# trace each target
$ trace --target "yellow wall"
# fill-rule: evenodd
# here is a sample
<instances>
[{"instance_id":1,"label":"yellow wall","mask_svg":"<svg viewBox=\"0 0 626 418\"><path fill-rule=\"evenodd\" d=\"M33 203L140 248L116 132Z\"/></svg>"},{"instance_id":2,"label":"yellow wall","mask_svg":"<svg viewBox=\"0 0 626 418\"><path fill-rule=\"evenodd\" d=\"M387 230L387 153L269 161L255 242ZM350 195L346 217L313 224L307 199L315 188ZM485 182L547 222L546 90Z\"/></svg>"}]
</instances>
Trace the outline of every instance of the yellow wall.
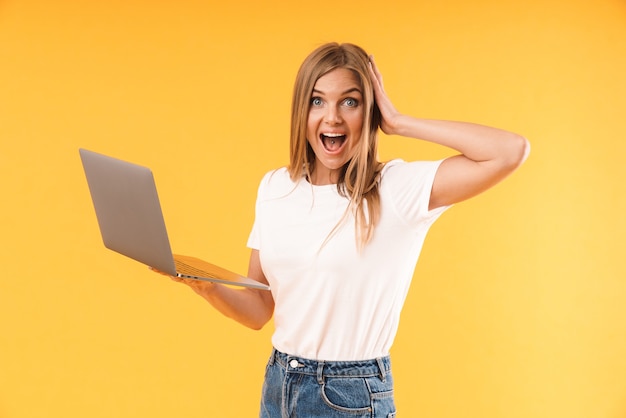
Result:
<instances>
[{"instance_id":1,"label":"yellow wall","mask_svg":"<svg viewBox=\"0 0 626 418\"><path fill-rule=\"evenodd\" d=\"M246 240L252 221L256 187L264 171L287 163L290 92L296 69L306 54L320 43L331 40L358 42L377 57L389 93L402 111L426 117L467 120L508 128L530 138L533 148L531 158L519 172L487 194L452 209L433 227L419 264L393 352L399 408L403 417L555 418L617 418L626 416L626 302L624 160L626 149L626 3L622 0L483 0L318 2L230 2L121 0L106 2L8 0L0 1L0 256L4 270L0 282L0 417L254 417L272 328L255 333L219 316L189 290L103 248L78 156L81 146L153 167L175 250L200 255L243 273L247 266ZM449 151L401 138L382 138L382 158L439 158Z\"/></svg>"}]
</instances>

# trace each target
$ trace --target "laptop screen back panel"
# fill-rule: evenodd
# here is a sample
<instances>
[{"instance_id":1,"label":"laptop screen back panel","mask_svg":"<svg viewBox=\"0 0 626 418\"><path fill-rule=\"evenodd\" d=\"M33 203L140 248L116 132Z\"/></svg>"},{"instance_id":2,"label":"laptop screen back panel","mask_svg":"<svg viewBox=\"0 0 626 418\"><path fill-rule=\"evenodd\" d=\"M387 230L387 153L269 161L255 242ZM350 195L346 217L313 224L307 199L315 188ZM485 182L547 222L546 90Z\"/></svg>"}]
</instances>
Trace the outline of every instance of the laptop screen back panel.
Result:
<instances>
[{"instance_id":1,"label":"laptop screen back panel","mask_svg":"<svg viewBox=\"0 0 626 418\"><path fill-rule=\"evenodd\" d=\"M148 168L116 159L89 151L80 149L80 152L104 245L110 249L168 274L175 275L176 270L152 172Z\"/></svg>"}]
</instances>

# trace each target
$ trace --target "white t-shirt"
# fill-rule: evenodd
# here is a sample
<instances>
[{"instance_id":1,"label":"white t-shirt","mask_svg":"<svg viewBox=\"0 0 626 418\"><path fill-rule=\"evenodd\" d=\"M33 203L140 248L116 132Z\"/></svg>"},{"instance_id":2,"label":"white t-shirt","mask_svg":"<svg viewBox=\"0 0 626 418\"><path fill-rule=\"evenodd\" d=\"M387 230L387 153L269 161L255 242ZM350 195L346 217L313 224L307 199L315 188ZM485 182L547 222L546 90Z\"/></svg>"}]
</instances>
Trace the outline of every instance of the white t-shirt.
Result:
<instances>
[{"instance_id":1,"label":"white t-shirt","mask_svg":"<svg viewBox=\"0 0 626 418\"><path fill-rule=\"evenodd\" d=\"M446 207L428 211L430 195L435 174L441 161L408 162L393 160L383 168L380 187L381 217L370 242L359 254L355 238L354 216L349 215L328 242L323 243L344 215L349 201L338 193L336 185L314 186L303 179L294 184L285 167L266 174L259 185L256 207L256 219L247 245L259 251L263 271L270 284L275 303L273 345L277 350L306 358L331 361L371 359L388 355L397 331L401 311L427 231Z\"/></svg>"}]
</instances>

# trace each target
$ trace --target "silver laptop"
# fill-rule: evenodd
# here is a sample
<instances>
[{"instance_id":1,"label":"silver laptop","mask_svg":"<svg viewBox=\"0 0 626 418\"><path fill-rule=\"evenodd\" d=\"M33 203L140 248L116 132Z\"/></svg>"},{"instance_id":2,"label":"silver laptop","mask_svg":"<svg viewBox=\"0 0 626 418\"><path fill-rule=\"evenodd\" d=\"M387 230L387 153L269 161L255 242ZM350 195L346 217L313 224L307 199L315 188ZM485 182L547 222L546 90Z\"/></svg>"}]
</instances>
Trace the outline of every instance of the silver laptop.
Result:
<instances>
[{"instance_id":1,"label":"silver laptop","mask_svg":"<svg viewBox=\"0 0 626 418\"><path fill-rule=\"evenodd\" d=\"M172 254L153 175L149 168L134 164L80 148L80 155L87 180L100 230L105 247L170 275L180 277L259 289L269 290L269 286L227 270L205 261L192 257Z\"/></svg>"}]
</instances>

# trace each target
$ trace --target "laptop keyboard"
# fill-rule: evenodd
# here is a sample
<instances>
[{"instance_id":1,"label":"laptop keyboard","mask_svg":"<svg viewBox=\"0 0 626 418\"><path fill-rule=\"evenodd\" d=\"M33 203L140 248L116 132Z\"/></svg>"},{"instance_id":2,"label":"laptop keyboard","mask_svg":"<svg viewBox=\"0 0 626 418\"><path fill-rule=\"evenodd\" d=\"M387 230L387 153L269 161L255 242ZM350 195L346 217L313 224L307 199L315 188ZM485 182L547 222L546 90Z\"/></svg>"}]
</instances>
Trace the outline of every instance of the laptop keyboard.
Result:
<instances>
[{"instance_id":1,"label":"laptop keyboard","mask_svg":"<svg viewBox=\"0 0 626 418\"><path fill-rule=\"evenodd\" d=\"M217 278L215 275L210 273L205 270L199 269L183 262L175 259L175 264L177 272L181 274L186 275L198 277Z\"/></svg>"}]
</instances>

